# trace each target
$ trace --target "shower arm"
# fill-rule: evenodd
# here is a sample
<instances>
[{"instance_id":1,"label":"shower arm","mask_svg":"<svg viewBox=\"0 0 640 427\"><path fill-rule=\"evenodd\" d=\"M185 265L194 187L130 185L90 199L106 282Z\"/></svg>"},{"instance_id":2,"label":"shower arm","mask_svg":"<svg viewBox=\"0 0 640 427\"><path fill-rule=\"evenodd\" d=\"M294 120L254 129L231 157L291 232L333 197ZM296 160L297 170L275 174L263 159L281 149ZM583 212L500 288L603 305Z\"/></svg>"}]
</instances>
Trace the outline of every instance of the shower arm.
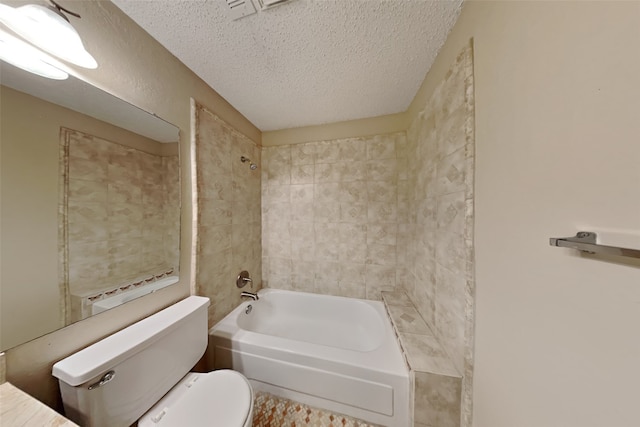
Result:
<instances>
[{"instance_id":1,"label":"shower arm","mask_svg":"<svg viewBox=\"0 0 640 427\"><path fill-rule=\"evenodd\" d=\"M250 169L253 170L257 169L257 165L252 162L251 161L248 157L242 156L241 155L240 159L242 163L250 162L249 163Z\"/></svg>"}]
</instances>

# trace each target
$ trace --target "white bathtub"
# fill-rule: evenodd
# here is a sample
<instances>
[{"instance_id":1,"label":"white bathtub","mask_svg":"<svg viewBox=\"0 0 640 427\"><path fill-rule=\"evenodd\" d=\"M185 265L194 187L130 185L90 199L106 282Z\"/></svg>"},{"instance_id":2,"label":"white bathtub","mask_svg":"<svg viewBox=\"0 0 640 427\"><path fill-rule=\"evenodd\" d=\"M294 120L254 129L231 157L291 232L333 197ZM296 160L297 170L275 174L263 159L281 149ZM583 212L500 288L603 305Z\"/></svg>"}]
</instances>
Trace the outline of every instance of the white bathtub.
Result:
<instances>
[{"instance_id":1,"label":"white bathtub","mask_svg":"<svg viewBox=\"0 0 640 427\"><path fill-rule=\"evenodd\" d=\"M243 303L210 330L210 363L215 369L226 368L237 370L249 378L254 388L307 404L355 417L369 422L391 427L406 427L410 425L409 374L393 331L381 302L269 289L259 291L260 301L248 301Z\"/></svg>"}]
</instances>

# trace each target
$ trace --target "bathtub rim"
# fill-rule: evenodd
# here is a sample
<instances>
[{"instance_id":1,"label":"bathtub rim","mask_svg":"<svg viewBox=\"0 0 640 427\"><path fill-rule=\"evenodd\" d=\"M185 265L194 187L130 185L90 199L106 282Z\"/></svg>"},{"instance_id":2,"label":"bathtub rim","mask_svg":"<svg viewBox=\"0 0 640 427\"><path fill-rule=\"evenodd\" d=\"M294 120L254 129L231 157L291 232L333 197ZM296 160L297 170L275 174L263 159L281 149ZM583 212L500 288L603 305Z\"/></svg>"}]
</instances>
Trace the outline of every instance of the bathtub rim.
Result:
<instances>
[{"instance_id":1,"label":"bathtub rim","mask_svg":"<svg viewBox=\"0 0 640 427\"><path fill-rule=\"evenodd\" d=\"M235 320L236 316L244 312L247 306L257 302L252 300L242 302L222 319L210 328L208 332L210 339L214 336L223 339L236 342L235 348L245 351L256 351L264 350L271 357L277 357L278 352L285 353L292 357L299 363L316 363L328 369L336 369L346 365L357 370L363 369L363 365L368 367L375 367L374 370L398 377L409 377L409 368L387 312L383 302L379 301L287 290L270 288L264 288L257 292L261 298L273 293L292 293L329 299L335 298L345 300L353 300L362 302L372 306L380 316L384 327L383 344L371 352L362 352L275 336L246 330L241 328ZM355 359L352 355L358 355L361 359Z\"/></svg>"}]
</instances>

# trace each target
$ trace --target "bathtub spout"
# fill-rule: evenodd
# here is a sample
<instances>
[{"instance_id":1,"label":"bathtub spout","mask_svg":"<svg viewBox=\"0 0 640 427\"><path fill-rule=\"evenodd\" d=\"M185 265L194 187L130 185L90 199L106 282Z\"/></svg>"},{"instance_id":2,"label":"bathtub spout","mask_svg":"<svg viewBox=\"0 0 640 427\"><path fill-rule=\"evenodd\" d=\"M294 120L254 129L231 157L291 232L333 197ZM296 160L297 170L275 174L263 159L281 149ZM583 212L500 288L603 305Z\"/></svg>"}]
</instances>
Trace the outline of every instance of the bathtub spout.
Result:
<instances>
[{"instance_id":1,"label":"bathtub spout","mask_svg":"<svg viewBox=\"0 0 640 427\"><path fill-rule=\"evenodd\" d=\"M242 292L241 293L241 298L243 297L247 297L252 299L256 302L259 298L259 296L255 293L244 291Z\"/></svg>"}]
</instances>

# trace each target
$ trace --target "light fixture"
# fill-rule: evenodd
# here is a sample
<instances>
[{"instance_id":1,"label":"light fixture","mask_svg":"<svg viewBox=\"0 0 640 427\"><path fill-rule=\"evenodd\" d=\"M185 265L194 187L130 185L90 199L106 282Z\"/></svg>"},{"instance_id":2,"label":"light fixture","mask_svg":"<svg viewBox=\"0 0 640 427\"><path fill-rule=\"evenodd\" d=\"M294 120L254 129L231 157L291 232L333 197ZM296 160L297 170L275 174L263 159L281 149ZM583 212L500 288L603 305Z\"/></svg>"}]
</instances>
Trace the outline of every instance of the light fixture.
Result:
<instances>
[{"instance_id":1,"label":"light fixture","mask_svg":"<svg viewBox=\"0 0 640 427\"><path fill-rule=\"evenodd\" d=\"M82 67L93 69L97 68L97 62L85 49L78 33L69 22L67 17L62 13L64 12L76 17L80 16L62 7L52 0L49 0L50 6L36 5L31 4L15 8L0 4L0 21L17 34L35 46L61 59Z\"/></svg>"},{"instance_id":2,"label":"light fixture","mask_svg":"<svg viewBox=\"0 0 640 427\"><path fill-rule=\"evenodd\" d=\"M67 73L46 62L46 58L44 54L27 43L19 39L0 29L0 59L6 62L31 73L39 75L50 79L63 80L69 78Z\"/></svg>"}]
</instances>

